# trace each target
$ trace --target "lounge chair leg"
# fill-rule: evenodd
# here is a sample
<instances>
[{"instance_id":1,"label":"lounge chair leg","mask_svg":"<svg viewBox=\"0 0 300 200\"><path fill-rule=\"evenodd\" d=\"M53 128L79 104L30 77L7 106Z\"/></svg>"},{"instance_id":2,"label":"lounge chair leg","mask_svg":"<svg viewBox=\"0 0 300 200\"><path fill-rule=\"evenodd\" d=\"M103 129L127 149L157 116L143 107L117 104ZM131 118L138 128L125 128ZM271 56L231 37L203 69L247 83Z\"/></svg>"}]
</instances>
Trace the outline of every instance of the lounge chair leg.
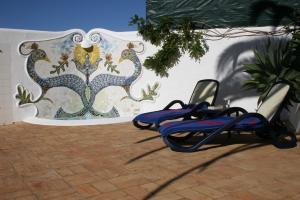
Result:
<instances>
[{"instance_id":1,"label":"lounge chair leg","mask_svg":"<svg viewBox=\"0 0 300 200\"><path fill-rule=\"evenodd\" d=\"M138 123L138 121L133 121L134 126L141 129L147 129L151 127L153 125L151 124L147 124L143 125Z\"/></svg>"},{"instance_id":2,"label":"lounge chair leg","mask_svg":"<svg viewBox=\"0 0 300 200\"><path fill-rule=\"evenodd\" d=\"M229 140L232 136L231 131L228 131L227 137Z\"/></svg>"}]
</instances>

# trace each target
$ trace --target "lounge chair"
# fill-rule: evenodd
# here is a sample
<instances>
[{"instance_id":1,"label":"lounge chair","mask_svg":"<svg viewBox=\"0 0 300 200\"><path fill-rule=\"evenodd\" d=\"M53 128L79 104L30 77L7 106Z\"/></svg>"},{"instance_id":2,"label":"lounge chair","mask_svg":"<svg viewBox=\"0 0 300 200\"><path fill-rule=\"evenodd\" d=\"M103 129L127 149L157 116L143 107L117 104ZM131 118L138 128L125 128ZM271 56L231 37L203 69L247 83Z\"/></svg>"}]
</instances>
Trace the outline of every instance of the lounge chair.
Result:
<instances>
[{"instance_id":1,"label":"lounge chair","mask_svg":"<svg viewBox=\"0 0 300 200\"><path fill-rule=\"evenodd\" d=\"M205 79L197 82L189 102L188 104L184 104L181 100L175 100L171 102L162 110L151 112L141 114L137 116L133 119L133 123L137 128L145 129L150 128L153 124L158 130L160 123L167 120L171 120L181 118L189 118L195 112L214 104L218 91L219 86L219 82L216 80L209 79ZM179 109L171 109L171 107L176 104L178 104L182 107Z\"/></svg>"},{"instance_id":2,"label":"lounge chair","mask_svg":"<svg viewBox=\"0 0 300 200\"><path fill-rule=\"evenodd\" d=\"M219 135L227 131L255 131L258 136L265 138L268 136L272 136L278 138L282 132L283 129L278 126L278 120L280 117L280 113L283 107L283 103L289 91L290 87L287 83L276 83L270 90L258 108L257 113L248 113L245 109L237 107L233 107L223 111L212 118L199 120L198 119L167 123L163 125L158 129L164 141L172 150L184 152L188 152L195 151L203 145L209 142ZM292 135L292 145L296 145L296 139L294 135ZM195 139L191 144L191 139L187 142L189 137ZM201 133L201 137L192 137L197 135ZM233 113L237 116L232 116Z\"/></svg>"}]
</instances>

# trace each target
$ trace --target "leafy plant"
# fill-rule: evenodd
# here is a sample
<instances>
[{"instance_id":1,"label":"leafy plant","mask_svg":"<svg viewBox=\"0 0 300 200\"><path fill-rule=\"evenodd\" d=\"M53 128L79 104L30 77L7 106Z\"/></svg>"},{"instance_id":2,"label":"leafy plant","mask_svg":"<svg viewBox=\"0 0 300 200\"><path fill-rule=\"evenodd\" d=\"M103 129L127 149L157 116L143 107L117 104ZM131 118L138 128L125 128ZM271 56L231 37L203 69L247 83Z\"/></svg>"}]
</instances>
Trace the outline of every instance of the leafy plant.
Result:
<instances>
[{"instance_id":1,"label":"leafy plant","mask_svg":"<svg viewBox=\"0 0 300 200\"><path fill-rule=\"evenodd\" d=\"M147 87L147 93L143 88L142 91L142 99L139 101L147 100L151 100L155 99L153 97L157 95L156 89L157 91L159 84L157 81L152 87L148 84Z\"/></svg>"},{"instance_id":2,"label":"leafy plant","mask_svg":"<svg viewBox=\"0 0 300 200\"><path fill-rule=\"evenodd\" d=\"M288 95L287 101L285 105L286 106L291 104L291 102L300 102L300 65L298 65L299 61L299 57L291 47L294 45L292 40L286 40L282 39L278 41L268 39L264 49L262 51L258 50L254 50L255 58L255 62L251 64L244 64L244 71L251 75L251 79L246 81L244 84L245 87L251 89L256 89L261 95L259 99L258 104L260 104L261 100L265 97L267 93L273 85L277 82L281 81L289 83L292 87L291 91Z\"/></svg>"},{"instance_id":3,"label":"leafy plant","mask_svg":"<svg viewBox=\"0 0 300 200\"><path fill-rule=\"evenodd\" d=\"M139 33L145 41L149 41L154 45L162 48L159 50L152 56L147 57L144 63L144 66L149 69L154 70L157 75L164 76L168 76L167 71L174 66L179 62L180 58L184 53L188 53L191 58L198 60L207 52L208 48L207 44L203 37L203 32L195 30L195 23L191 19L187 18L183 19L180 24L175 24L172 19L167 17L161 18L160 22L155 26L139 16L136 15L131 18L129 25L137 25L137 29Z\"/></svg>"},{"instance_id":4,"label":"leafy plant","mask_svg":"<svg viewBox=\"0 0 300 200\"><path fill-rule=\"evenodd\" d=\"M17 88L17 93L15 97L15 98L19 100L18 104L19 106L22 105L30 103L36 103L40 101L41 100L46 100L52 103L54 102L49 98L43 97L43 94L41 97L34 101L33 100L32 101L33 97L32 93L31 93L25 88L21 85L18 85Z\"/></svg>"},{"instance_id":5,"label":"leafy plant","mask_svg":"<svg viewBox=\"0 0 300 200\"><path fill-rule=\"evenodd\" d=\"M54 70L50 71L50 75L51 74L57 73L59 75L62 69L63 73L65 71L65 67L68 67L69 66L68 59L68 57L69 59L68 54L63 54L65 53L61 54L60 61L58 61L58 65L52 65L52 68L54 68Z\"/></svg>"},{"instance_id":6,"label":"leafy plant","mask_svg":"<svg viewBox=\"0 0 300 200\"><path fill-rule=\"evenodd\" d=\"M114 65L112 60L112 56L111 54L107 54L106 56L106 60L104 64L105 67L107 67L107 70L113 73L114 72L116 72L118 74L121 72L115 68L117 68L117 65Z\"/></svg>"},{"instance_id":7,"label":"leafy plant","mask_svg":"<svg viewBox=\"0 0 300 200\"><path fill-rule=\"evenodd\" d=\"M17 104L22 105L28 103L32 103L32 95L27 89L26 90L23 86L19 85L17 87L17 92L18 92L15 97L18 99L19 99L19 103Z\"/></svg>"},{"instance_id":8,"label":"leafy plant","mask_svg":"<svg viewBox=\"0 0 300 200\"><path fill-rule=\"evenodd\" d=\"M154 100L154 97L157 96L157 90L159 86L159 83L158 82L154 82L156 83L152 86L151 87L148 83L147 86L147 91L144 89L141 90L142 96L142 98L138 99L136 99L133 97L132 96L129 92L127 92L128 96L122 97L121 100L128 99L129 99L139 102L146 100Z\"/></svg>"}]
</instances>

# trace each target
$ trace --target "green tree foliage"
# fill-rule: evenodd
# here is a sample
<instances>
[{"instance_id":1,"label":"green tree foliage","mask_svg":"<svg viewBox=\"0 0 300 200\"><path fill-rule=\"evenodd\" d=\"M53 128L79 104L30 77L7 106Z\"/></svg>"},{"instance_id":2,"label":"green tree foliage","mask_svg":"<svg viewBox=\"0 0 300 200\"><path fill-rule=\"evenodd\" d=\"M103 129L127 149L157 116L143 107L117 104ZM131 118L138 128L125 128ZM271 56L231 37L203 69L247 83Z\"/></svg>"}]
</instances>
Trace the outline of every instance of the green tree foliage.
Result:
<instances>
[{"instance_id":1,"label":"green tree foliage","mask_svg":"<svg viewBox=\"0 0 300 200\"><path fill-rule=\"evenodd\" d=\"M187 18L183 19L181 23L175 24L171 18L162 18L159 23L155 26L148 22L144 19L140 17L136 15L131 18L129 25L137 25L137 29L139 33L145 41L149 41L154 45L161 48L152 56L147 57L143 65L148 69L154 70L157 75L164 76L168 76L168 70L173 67L179 62L180 58L184 53L188 53L191 58L198 60L208 51L208 47L203 37L203 32L195 30L195 24L192 20Z\"/></svg>"}]
</instances>

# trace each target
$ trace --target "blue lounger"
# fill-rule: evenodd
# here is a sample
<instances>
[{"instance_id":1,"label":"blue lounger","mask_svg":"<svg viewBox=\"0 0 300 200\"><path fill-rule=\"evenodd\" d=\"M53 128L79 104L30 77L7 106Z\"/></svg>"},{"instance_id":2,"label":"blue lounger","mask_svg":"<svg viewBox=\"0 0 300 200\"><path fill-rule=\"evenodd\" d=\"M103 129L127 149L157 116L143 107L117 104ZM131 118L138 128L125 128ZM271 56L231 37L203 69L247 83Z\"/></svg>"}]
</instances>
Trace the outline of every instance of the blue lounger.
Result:
<instances>
[{"instance_id":1,"label":"blue lounger","mask_svg":"<svg viewBox=\"0 0 300 200\"><path fill-rule=\"evenodd\" d=\"M195 151L203 145L209 142L217 136L226 131L255 131L257 135L264 138L272 135L278 137L280 132L280 128L278 125L278 121L280 117L280 113L283 107L283 102L290 89L289 85L285 83L276 83L270 90L259 107L256 113L248 113L243 108L235 107L230 108L218 114L213 118L201 120L197 119L166 123L159 128L159 131L163 140L172 150L184 152L188 152ZM199 137L192 143L185 142L190 138L199 133L203 133L204 137ZM293 134L291 143L296 144L296 138ZM238 115L234 117L230 114L235 114ZM241 115L236 113L242 113Z\"/></svg>"},{"instance_id":2,"label":"blue lounger","mask_svg":"<svg viewBox=\"0 0 300 200\"><path fill-rule=\"evenodd\" d=\"M160 123L167 120L171 120L181 118L188 118L194 113L200 110L205 109L209 106L214 104L218 91L219 85L219 81L210 79L204 79L206 80L201 80L197 83L193 92L190 100L188 104L184 104L181 100L175 100L171 102L162 110L151 112L141 114L137 116L133 119L133 124L137 127L143 129L150 128L153 124L158 130ZM182 107L179 109L171 109L171 107L176 104L178 104Z\"/></svg>"}]
</instances>

